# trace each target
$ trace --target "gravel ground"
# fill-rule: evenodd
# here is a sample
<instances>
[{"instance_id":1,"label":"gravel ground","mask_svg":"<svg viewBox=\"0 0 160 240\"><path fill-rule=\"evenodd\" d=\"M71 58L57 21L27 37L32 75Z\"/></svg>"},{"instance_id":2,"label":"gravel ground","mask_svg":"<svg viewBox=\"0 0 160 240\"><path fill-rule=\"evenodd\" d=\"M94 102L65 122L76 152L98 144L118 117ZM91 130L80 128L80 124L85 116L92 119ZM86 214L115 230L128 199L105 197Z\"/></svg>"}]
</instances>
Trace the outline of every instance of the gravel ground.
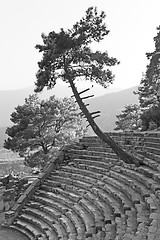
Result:
<instances>
[{"instance_id":1,"label":"gravel ground","mask_svg":"<svg viewBox=\"0 0 160 240\"><path fill-rule=\"evenodd\" d=\"M22 233L21 233L18 231L7 228L1 226L3 224L4 220L4 212L0 214L0 236L0 240L29 240L29 238Z\"/></svg>"},{"instance_id":2,"label":"gravel ground","mask_svg":"<svg viewBox=\"0 0 160 240\"><path fill-rule=\"evenodd\" d=\"M0 230L0 240L29 240L29 238L28 238L24 235L20 233L20 232L5 228L3 229L2 227Z\"/></svg>"}]
</instances>

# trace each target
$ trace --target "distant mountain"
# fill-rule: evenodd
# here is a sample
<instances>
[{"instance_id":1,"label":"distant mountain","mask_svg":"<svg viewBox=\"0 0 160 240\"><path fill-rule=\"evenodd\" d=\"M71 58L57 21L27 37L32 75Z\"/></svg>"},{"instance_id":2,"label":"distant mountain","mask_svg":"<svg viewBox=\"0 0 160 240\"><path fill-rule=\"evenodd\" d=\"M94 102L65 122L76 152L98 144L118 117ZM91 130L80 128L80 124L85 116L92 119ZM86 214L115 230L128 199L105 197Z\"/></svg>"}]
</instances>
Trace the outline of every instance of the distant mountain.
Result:
<instances>
[{"instance_id":1,"label":"distant mountain","mask_svg":"<svg viewBox=\"0 0 160 240\"><path fill-rule=\"evenodd\" d=\"M6 126L11 125L10 119L10 115L14 110L15 107L24 103L24 99L30 94L32 90L31 88L26 88L28 89L13 90L9 90L5 91L1 90L0 93L0 115L1 113L0 122L0 127L2 126Z\"/></svg>"},{"instance_id":2,"label":"distant mountain","mask_svg":"<svg viewBox=\"0 0 160 240\"><path fill-rule=\"evenodd\" d=\"M139 86L137 86L117 92L113 93L106 94L102 96L97 97L87 100L86 103L89 103L89 107L87 108L91 111L89 112L97 111L101 111L100 117L99 117L96 119L95 120L96 122L103 131L113 131L115 127L115 121L117 120L116 115L119 114L124 107L129 104L137 104L138 102L138 96L133 93L133 91L136 91L138 87ZM93 131L89 130L90 133Z\"/></svg>"},{"instance_id":3,"label":"distant mountain","mask_svg":"<svg viewBox=\"0 0 160 240\"><path fill-rule=\"evenodd\" d=\"M0 90L0 116L1 114L0 121L0 127L3 126L9 126L12 124L10 120L10 115L15 110L13 109L19 105L23 105L26 98L30 95L34 93L34 87L35 89L34 85L33 87L16 90ZM47 99L52 95L54 95L60 98L73 96L72 95L71 87L70 89L65 83L60 83L55 86L52 90L45 90L38 94L41 99ZM103 95L101 94L117 91L119 90L114 88L104 89L105 88L99 86L95 86L90 90L90 94L95 94L95 96L96 96ZM85 84L78 85L78 90L81 91L88 87L90 87L91 83L90 86L87 82L87 84L83 85Z\"/></svg>"},{"instance_id":4,"label":"distant mountain","mask_svg":"<svg viewBox=\"0 0 160 240\"><path fill-rule=\"evenodd\" d=\"M11 114L18 105L23 105L25 101L25 98L34 93L34 85L33 87L16 90L1 90L0 93L0 111L1 115L0 120L0 127L3 126L9 126L12 124L10 120L10 116ZM58 97L61 97L62 94L64 94L64 96L71 96L71 90L68 88L64 86L59 86L61 87L55 87L55 89L47 91L48 90L43 91L43 92L38 94L41 99L46 99L50 97L48 96L55 95Z\"/></svg>"},{"instance_id":5,"label":"distant mountain","mask_svg":"<svg viewBox=\"0 0 160 240\"><path fill-rule=\"evenodd\" d=\"M84 96L93 94L98 95L105 92L107 93L84 101L89 104L89 111L94 111L101 110L101 115L96 121L99 125L103 131L109 131L113 130L115 126L116 114L119 114L126 104L131 104L138 103L138 96L133 94L133 91L137 90L137 85L136 87L130 88L125 90L117 91L118 89L112 89L107 90L96 87L87 92ZM5 136L6 137L4 133L7 126L11 126L10 116L16 106L24 104L24 99L30 95L34 93L34 86L29 88L17 90L0 91L0 115L1 113L0 122L0 146L2 146L4 141ZM57 86L51 90L46 90L39 94L40 99L45 99L50 97L48 96L54 95L59 98L66 96L68 97L72 95L71 89L66 86L66 85L62 84ZM79 92L88 86L84 86L78 87ZM114 92L108 93L111 91L116 91Z\"/></svg>"}]
</instances>

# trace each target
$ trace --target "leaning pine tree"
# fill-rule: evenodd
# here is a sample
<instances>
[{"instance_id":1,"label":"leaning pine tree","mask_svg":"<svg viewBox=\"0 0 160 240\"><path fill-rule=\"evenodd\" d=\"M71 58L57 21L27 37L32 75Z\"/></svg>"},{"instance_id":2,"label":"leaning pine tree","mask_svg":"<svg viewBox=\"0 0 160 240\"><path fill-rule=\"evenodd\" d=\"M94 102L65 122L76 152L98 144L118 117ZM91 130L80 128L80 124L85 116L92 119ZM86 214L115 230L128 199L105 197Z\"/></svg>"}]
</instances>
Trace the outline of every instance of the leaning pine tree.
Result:
<instances>
[{"instance_id":1,"label":"leaning pine tree","mask_svg":"<svg viewBox=\"0 0 160 240\"><path fill-rule=\"evenodd\" d=\"M84 99L79 96L86 91L78 92L74 82L77 80L82 80L94 82L106 88L108 84L113 82L114 77L110 69L111 66L118 64L118 62L116 58L109 57L107 52L102 52L98 51L94 52L91 49L91 42L100 42L109 33L104 22L105 14L103 10L99 15L96 8L90 7L86 12L85 16L70 29L66 31L62 28L58 34L54 30L47 35L43 34L42 33L43 45L36 45L36 49L43 53L42 61L38 62L39 69L36 76L37 78L35 92L41 92L45 86L49 89L53 88L56 84L58 79L60 79L67 83L69 83L75 98L82 112L95 133L100 139L110 145L110 146L121 159L127 163L139 165L140 161L132 155L126 152L116 144L114 140L108 134L104 134L97 125L93 119L98 116L94 113L90 113L82 100Z\"/></svg>"}]
</instances>

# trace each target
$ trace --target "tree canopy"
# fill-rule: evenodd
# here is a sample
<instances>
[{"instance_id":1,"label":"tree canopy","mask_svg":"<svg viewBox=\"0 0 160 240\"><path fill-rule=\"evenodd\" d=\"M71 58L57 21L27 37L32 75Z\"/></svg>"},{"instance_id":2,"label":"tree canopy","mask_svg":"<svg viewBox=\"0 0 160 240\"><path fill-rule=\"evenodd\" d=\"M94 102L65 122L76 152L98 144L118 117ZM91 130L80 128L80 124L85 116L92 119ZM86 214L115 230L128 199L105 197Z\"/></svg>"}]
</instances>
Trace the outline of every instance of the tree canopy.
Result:
<instances>
[{"instance_id":1,"label":"tree canopy","mask_svg":"<svg viewBox=\"0 0 160 240\"><path fill-rule=\"evenodd\" d=\"M131 117L130 122L131 124L128 125L128 128L132 130L132 121L134 120L134 116L140 119L141 123L141 130L144 131L151 130L155 130L160 127L160 25L157 29L157 34L154 38L154 41L155 47L154 51L150 53L146 53L146 57L148 58L148 64L147 64L145 73L143 73L142 77L138 91L133 93L140 95L139 96L139 105L137 105L138 109L139 109L137 113L140 116L136 116L135 112L132 108L132 105L128 106L126 109L122 110L121 114L117 115L118 120L116 122L116 126L117 124L116 130L124 130L127 125L127 119ZM138 123L137 128L139 128L140 127ZM132 109L132 114L131 114L130 110Z\"/></svg>"},{"instance_id":2,"label":"tree canopy","mask_svg":"<svg viewBox=\"0 0 160 240\"><path fill-rule=\"evenodd\" d=\"M49 100L40 100L36 93L26 98L24 105L16 107L14 112L11 115L11 120L14 125L6 129L6 134L10 137L4 142L4 147L13 151L18 152L20 156L25 157L25 163L30 166L41 165L45 164L46 154L48 154L51 149L58 147L73 140L83 135L83 130L81 124L81 120L78 110L77 106L74 101L70 98L58 99L53 96L50 97Z\"/></svg>"},{"instance_id":3,"label":"tree canopy","mask_svg":"<svg viewBox=\"0 0 160 240\"><path fill-rule=\"evenodd\" d=\"M160 88L160 25L157 29L157 34L155 38L154 36L155 49L154 51L150 53L146 53L146 55L148 59L149 62L146 68L146 72L144 73L141 81L140 86L138 89L139 99L140 105L144 110L148 109L153 106L158 105L157 96L158 91Z\"/></svg>"},{"instance_id":4,"label":"tree canopy","mask_svg":"<svg viewBox=\"0 0 160 240\"><path fill-rule=\"evenodd\" d=\"M160 103L157 105L153 106L148 109L144 111L143 112L140 117L142 121L142 126L143 126L142 130L146 131L147 130L155 130L159 128L160 128Z\"/></svg>"},{"instance_id":5,"label":"tree canopy","mask_svg":"<svg viewBox=\"0 0 160 240\"><path fill-rule=\"evenodd\" d=\"M160 26L158 27L157 28L157 34L154 38L154 41L155 47L154 51L150 53L146 53L149 62L146 68L146 72L144 73L138 89L137 93L139 96L139 102L142 114L141 115L143 130L148 130L149 128L150 122L154 122L157 126L160 126L159 117L158 118L159 110L159 99L160 101L158 94L160 95Z\"/></svg>"},{"instance_id":6,"label":"tree canopy","mask_svg":"<svg viewBox=\"0 0 160 240\"><path fill-rule=\"evenodd\" d=\"M78 22L74 24L72 28L65 31L62 27L59 33L53 31L48 34L48 36L43 33L42 35L43 45L36 45L36 49L43 53L42 61L38 62L39 69L36 76L37 77L36 86L36 92L40 91L46 86L50 88L54 87L58 79L62 79L63 81L68 82L68 77L74 81L75 79L95 82L105 87L107 87L109 83L112 83L114 77L110 69L110 67L118 63L116 58L109 57L107 51L103 52L97 51L93 52L91 48L91 42L98 42L104 38L109 32L106 27L104 20L105 18L105 13L102 11L99 15L96 8L91 7L86 11L86 15Z\"/></svg>"},{"instance_id":7,"label":"tree canopy","mask_svg":"<svg viewBox=\"0 0 160 240\"><path fill-rule=\"evenodd\" d=\"M140 109L139 105L135 104L129 104L131 105L126 105L123 110L122 110L120 114L116 115L117 119L116 124L116 128L113 130L136 130L140 128L141 127L140 114Z\"/></svg>"}]
</instances>

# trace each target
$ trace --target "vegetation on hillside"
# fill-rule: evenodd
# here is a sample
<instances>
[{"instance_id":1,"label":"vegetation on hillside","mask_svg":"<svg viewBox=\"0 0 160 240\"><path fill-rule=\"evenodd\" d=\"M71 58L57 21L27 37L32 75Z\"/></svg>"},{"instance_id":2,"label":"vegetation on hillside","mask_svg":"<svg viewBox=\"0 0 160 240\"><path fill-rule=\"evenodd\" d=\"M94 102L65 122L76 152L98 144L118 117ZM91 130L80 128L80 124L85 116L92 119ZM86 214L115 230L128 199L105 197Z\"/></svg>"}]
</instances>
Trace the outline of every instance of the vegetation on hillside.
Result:
<instances>
[{"instance_id":1,"label":"vegetation on hillside","mask_svg":"<svg viewBox=\"0 0 160 240\"><path fill-rule=\"evenodd\" d=\"M32 167L37 166L41 166L45 165L49 158L51 150L58 148L64 144L64 143L68 143L83 135L83 130L81 126L81 119L79 114L77 110L77 106L72 98L56 99L54 95L50 97L49 100L39 100L37 94L34 94L25 99L25 104L21 106L17 106L14 111L11 115L11 120L14 125L6 129L6 134L9 136L7 140L5 140L4 147L13 151L18 152L20 156L25 158L25 164Z\"/></svg>"}]
</instances>

